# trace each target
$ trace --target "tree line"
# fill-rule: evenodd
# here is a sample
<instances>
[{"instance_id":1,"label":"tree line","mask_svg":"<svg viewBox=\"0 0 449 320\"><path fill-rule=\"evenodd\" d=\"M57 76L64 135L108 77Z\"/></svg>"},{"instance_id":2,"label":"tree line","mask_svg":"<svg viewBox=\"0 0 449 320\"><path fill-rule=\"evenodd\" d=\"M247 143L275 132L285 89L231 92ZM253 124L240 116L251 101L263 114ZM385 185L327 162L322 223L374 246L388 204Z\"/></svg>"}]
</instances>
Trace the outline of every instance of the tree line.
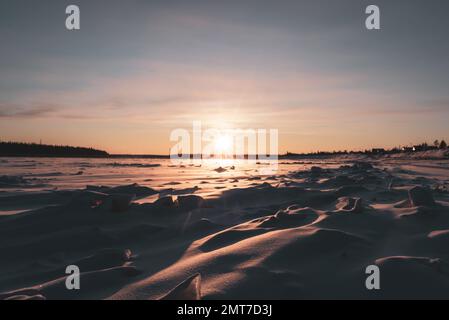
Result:
<instances>
[{"instance_id":1,"label":"tree line","mask_svg":"<svg viewBox=\"0 0 449 320\"><path fill-rule=\"evenodd\" d=\"M104 157L109 155L106 151L98 150L93 148L79 147L66 146L58 145L49 145L33 143L9 142L4 142L0 141L0 156L30 156L53 157Z\"/></svg>"}]
</instances>

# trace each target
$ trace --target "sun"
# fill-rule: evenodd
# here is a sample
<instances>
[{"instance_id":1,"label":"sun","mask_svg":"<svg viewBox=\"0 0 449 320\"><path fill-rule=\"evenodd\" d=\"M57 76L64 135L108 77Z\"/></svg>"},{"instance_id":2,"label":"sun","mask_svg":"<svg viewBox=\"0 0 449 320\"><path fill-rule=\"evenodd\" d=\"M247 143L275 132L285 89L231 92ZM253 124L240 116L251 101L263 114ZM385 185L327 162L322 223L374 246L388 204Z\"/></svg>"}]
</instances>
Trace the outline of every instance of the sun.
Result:
<instances>
[{"instance_id":1,"label":"sun","mask_svg":"<svg viewBox=\"0 0 449 320\"><path fill-rule=\"evenodd\" d=\"M233 140L231 136L229 135L221 135L216 138L214 142L215 152L219 154L228 154L232 152L233 144Z\"/></svg>"}]
</instances>

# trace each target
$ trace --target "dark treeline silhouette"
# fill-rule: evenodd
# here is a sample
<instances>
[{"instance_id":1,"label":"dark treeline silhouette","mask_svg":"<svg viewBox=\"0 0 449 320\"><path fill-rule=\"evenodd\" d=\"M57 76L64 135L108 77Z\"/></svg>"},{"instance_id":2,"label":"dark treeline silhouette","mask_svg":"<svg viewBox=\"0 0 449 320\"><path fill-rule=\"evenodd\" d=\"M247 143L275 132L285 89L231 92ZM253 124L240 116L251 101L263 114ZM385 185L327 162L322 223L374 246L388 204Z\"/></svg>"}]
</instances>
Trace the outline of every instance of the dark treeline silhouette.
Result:
<instances>
[{"instance_id":1,"label":"dark treeline silhouette","mask_svg":"<svg viewBox=\"0 0 449 320\"><path fill-rule=\"evenodd\" d=\"M435 140L432 146L426 142L419 144L415 145L403 146L395 147L390 149L378 148L369 149L362 151L346 151L348 150L340 151L342 150L334 151L320 151L308 153L294 153L288 152L284 155L280 155L281 158L298 157L317 157L338 155L353 154L377 155L388 154L407 153L427 151L436 150L444 150L448 149L448 146L444 139L440 141Z\"/></svg>"},{"instance_id":2,"label":"dark treeline silhouette","mask_svg":"<svg viewBox=\"0 0 449 320\"><path fill-rule=\"evenodd\" d=\"M32 143L6 142L0 142L0 156L18 156L41 157L105 157L110 155L107 152L91 148L66 146L48 145Z\"/></svg>"},{"instance_id":3,"label":"dark treeline silhouette","mask_svg":"<svg viewBox=\"0 0 449 320\"><path fill-rule=\"evenodd\" d=\"M129 155L123 154L111 155L104 151L91 148L66 146L48 145L33 143L9 142L4 142L0 141L0 156L7 156L12 157L16 156L39 157L102 157L125 158L169 158L169 155ZM436 139L432 145L425 142L420 144L401 147L396 147L389 149L377 148L361 151L350 151L346 150L330 151L321 151L306 153L294 153L288 152L285 154L279 154L279 158L302 157L322 157L338 155L353 154L379 155L386 154L405 153L443 149L447 151L448 145L444 140L438 141ZM190 155L191 159L194 156Z\"/></svg>"}]
</instances>

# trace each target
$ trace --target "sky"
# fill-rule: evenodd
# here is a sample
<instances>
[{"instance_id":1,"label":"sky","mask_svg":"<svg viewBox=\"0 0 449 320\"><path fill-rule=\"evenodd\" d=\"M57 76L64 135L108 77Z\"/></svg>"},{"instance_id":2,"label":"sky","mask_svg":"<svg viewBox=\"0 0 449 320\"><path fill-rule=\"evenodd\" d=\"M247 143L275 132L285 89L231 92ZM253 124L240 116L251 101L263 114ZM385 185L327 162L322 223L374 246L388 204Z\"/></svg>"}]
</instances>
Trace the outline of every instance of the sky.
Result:
<instances>
[{"instance_id":1,"label":"sky","mask_svg":"<svg viewBox=\"0 0 449 320\"><path fill-rule=\"evenodd\" d=\"M193 121L201 121L204 128L277 129L279 133L279 152L308 152L320 150L361 150L374 147L390 147L449 138L449 42L447 38L449 27L449 2L445 0L369 0L275 0L170 0L90 1L42 0L38 1L2 0L0 4L0 140L8 140L95 147L112 153L167 154L171 146L170 133L177 128L191 129ZM65 28L65 7L71 4L79 5L81 13L81 30L69 31ZM381 14L381 30L367 30L365 8L371 4L379 6Z\"/></svg>"}]
</instances>

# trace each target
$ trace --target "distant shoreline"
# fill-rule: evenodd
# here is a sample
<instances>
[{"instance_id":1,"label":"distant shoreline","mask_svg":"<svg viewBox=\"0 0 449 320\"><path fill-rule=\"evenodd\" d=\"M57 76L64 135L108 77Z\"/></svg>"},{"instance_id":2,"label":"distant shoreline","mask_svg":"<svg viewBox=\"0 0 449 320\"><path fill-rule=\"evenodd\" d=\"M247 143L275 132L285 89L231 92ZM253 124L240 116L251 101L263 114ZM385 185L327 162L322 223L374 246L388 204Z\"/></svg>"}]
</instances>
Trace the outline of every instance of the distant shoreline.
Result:
<instances>
[{"instance_id":1,"label":"distant shoreline","mask_svg":"<svg viewBox=\"0 0 449 320\"><path fill-rule=\"evenodd\" d=\"M92 148L66 146L48 145L32 143L6 142L0 142L0 157L5 158L25 157L34 158L92 158L115 159L170 159L170 155L142 154L110 154L105 151ZM289 159L293 160L298 159L325 159L337 157L365 157L368 159L404 159L427 160L438 159L440 160L449 159L449 148L439 149L427 149L412 151L395 149L391 150L377 149L362 151L346 151L303 153L288 153L278 155L278 159ZM192 155L188 156L192 159L197 155ZM256 156L252 159L261 160ZM235 157L225 158L228 159L234 159ZM244 159L249 157L245 154Z\"/></svg>"},{"instance_id":2,"label":"distant shoreline","mask_svg":"<svg viewBox=\"0 0 449 320\"><path fill-rule=\"evenodd\" d=\"M93 159L170 159L170 156L166 155L136 155L112 154L104 156L72 155L30 155L21 154L17 155L6 155L0 154L0 158L56 158L65 159L63 158L72 159L78 158ZM426 160L449 160L449 155L442 156L432 155L421 155L409 153L405 153L397 154L393 157L389 155L375 155L357 154L353 153L346 156L364 156L364 159L373 161L382 159L395 160L413 160L417 161ZM278 160L290 160L313 159L330 159L344 156L341 154L305 154L301 155L279 155Z\"/></svg>"}]
</instances>

